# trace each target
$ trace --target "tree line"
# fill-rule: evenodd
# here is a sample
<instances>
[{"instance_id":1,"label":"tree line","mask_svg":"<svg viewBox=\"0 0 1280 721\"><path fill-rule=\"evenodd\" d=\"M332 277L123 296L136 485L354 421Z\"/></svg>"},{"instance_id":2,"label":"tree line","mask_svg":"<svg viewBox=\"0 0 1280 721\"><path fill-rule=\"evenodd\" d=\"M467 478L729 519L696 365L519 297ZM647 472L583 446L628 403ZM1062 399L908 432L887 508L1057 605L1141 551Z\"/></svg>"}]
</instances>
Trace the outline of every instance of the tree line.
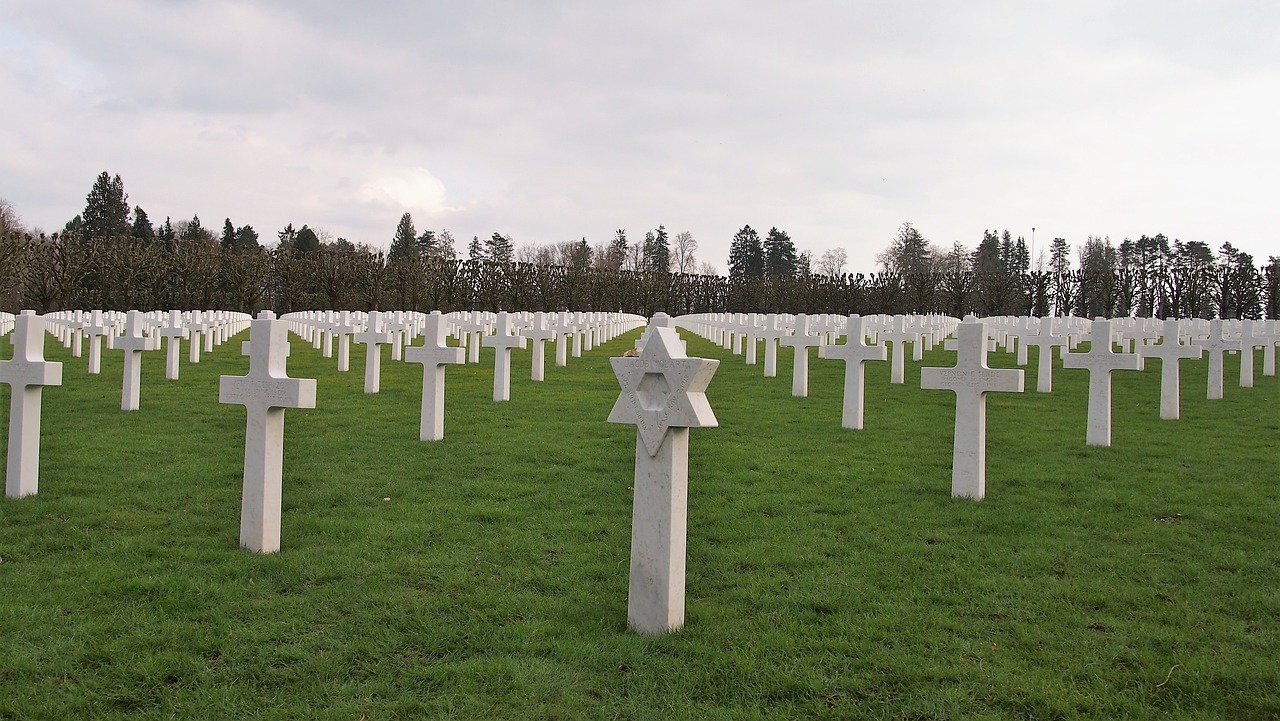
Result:
<instances>
[{"instance_id":1,"label":"tree line","mask_svg":"<svg viewBox=\"0 0 1280 721\"><path fill-rule=\"evenodd\" d=\"M830 251L814 266L808 253L797 251L788 234L774 227L762 238L748 225L733 236L727 276L695 265L696 242L687 232L670 237L662 225L632 244L621 229L609 243L592 246L585 240L516 248L509 236L474 237L461 258L448 231L417 231L408 212L403 215L387 252L303 227L286 226L272 247L263 247L254 228L225 221L220 235L204 228L198 217L154 228L140 207L130 209L119 178L101 174L89 194L84 212L51 237L23 230L11 206L0 200L0 309L193 309L218 308L253 313L265 308L281 313L305 309L400 310L598 310L678 314L699 312L916 313L1011 315L1280 318L1280 258L1256 268L1252 257L1225 244L1215 256L1204 244L1151 236L1113 246L1109 240L1090 237L1079 250L1079 267L1071 265L1067 241L1054 238L1047 263L1033 269L1024 240L988 230L973 252L956 243L943 250L906 223L879 258L880 273L844 273L844 254Z\"/></svg>"}]
</instances>

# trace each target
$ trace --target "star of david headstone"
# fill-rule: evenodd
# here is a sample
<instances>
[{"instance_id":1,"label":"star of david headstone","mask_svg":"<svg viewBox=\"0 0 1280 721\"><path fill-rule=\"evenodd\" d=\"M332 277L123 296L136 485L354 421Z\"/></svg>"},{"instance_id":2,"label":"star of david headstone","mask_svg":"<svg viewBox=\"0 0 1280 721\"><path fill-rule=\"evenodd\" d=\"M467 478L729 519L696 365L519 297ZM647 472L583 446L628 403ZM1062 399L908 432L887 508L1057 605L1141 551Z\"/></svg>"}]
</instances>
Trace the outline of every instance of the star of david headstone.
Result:
<instances>
[{"instance_id":1,"label":"star of david headstone","mask_svg":"<svg viewBox=\"0 0 1280 721\"><path fill-rule=\"evenodd\" d=\"M676 427L694 428L717 427L718 423L705 395L705 391L719 364L719 360L688 357L684 352L678 333L674 328L651 327L648 339L640 356L610 358L622 391L608 418L608 422L637 425L639 436L649 456L656 456L669 429Z\"/></svg>"}]
</instances>

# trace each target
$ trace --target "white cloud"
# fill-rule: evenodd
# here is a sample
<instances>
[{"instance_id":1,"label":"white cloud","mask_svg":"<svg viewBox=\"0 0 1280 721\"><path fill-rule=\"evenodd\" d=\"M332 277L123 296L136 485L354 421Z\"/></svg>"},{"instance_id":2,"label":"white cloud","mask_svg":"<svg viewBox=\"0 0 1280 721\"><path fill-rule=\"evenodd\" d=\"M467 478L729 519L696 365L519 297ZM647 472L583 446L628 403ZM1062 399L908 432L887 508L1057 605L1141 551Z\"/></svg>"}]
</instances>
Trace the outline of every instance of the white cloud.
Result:
<instances>
[{"instance_id":1,"label":"white cloud","mask_svg":"<svg viewBox=\"0 0 1280 721\"><path fill-rule=\"evenodd\" d=\"M394 210L398 208L410 213L435 218L452 210L447 203L445 184L423 167L385 170L364 184L360 189L359 196L361 201L381 208Z\"/></svg>"},{"instance_id":2,"label":"white cloud","mask_svg":"<svg viewBox=\"0 0 1280 721\"><path fill-rule=\"evenodd\" d=\"M910 221L935 242L975 244L990 226L1079 244L1091 232L1119 238L1154 233L1240 245L1261 258L1278 247L1271 210L1280 187L1268 160L1280 154L1271 119L1280 116L1280 16L1256 3L1079 2L1054 4L1003 1L883 3L655 3L633 6L572 0L522 5L191 0L160 4L129 0L12 0L0 22L0 93L14 109L0 128L0 193L31 223L55 229L80 210L92 180L102 169L122 175L132 200L153 215L252 223L264 236L289 223L317 226L357 242L386 245L402 212L412 212L417 226L451 230L459 239L501 231L522 242L607 241L619 227L635 238L659 224L695 233L702 257L723 268L730 237L744 224L788 230L801 248L847 247L851 268L867 270L901 223Z\"/></svg>"}]
</instances>

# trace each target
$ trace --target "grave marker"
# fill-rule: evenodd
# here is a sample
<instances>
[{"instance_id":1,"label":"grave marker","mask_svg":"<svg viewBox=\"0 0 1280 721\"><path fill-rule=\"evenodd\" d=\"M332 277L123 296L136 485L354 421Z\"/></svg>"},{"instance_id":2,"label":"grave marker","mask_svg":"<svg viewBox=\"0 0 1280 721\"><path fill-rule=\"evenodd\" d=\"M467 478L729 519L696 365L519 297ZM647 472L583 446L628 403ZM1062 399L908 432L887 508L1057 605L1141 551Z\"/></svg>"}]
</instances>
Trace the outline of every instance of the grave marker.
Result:
<instances>
[{"instance_id":1,"label":"grave marker","mask_svg":"<svg viewBox=\"0 0 1280 721\"><path fill-rule=\"evenodd\" d=\"M100 374L103 338L109 334L114 334L114 327L104 319L102 311L98 310L93 310L90 315L90 321L85 330L89 345L88 360L88 373L92 375Z\"/></svg>"},{"instance_id":2,"label":"grave marker","mask_svg":"<svg viewBox=\"0 0 1280 721\"><path fill-rule=\"evenodd\" d=\"M13 328L9 337L13 347L13 357L9 360L0 361L0 383L10 385L10 405L6 473L6 497L17 498L36 494L38 490L42 388L46 386L57 386L62 384L62 363L45 361L43 353L45 328L45 320L30 310L25 310L13 318Z\"/></svg>"},{"instance_id":3,"label":"grave marker","mask_svg":"<svg viewBox=\"0 0 1280 721\"><path fill-rule=\"evenodd\" d=\"M1203 350L1198 346L1180 344L1179 320L1171 318L1164 321L1162 339L1158 345L1144 345L1139 347L1139 352L1144 358L1157 357L1161 359L1161 403L1160 410L1161 418L1167 420L1177 420L1180 414L1180 380L1179 363L1181 359L1200 358Z\"/></svg>"},{"instance_id":4,"label":"grave marker","mask_svg":"<svg viewBox=\"0 0 1280 721\"><path fill-rule=\"evenodd\" d=\"M370 311L367 318L367 325L365 330L354 334L355 340L366 345L366 354L364 388L364 394L377 394L380 389L380 377L381 345L390 344L393 340L391 334L382 331L382 314L378 311Z\"/></svg>"},{"instance_id":5,"label":"grave marker","mask_svg":"<svg viewBox=\"0 0 1280 721\"><path fill-rule=\"evenodd\" d=\"M950 390L956 393L956 404L953 461L952 496L981 500L985 495L985 467L986 393L991 392L1023 392L1024 377L1021 369L993 369L987 366L987 335L985 323L971 316L957 326L958 354L956 366L949 368L921 368L921 388Z\"/></svg>"},{"instance_id":6,"label":"grave marker","mask_svg":"<svg viewBox=\"0 0 1280 721\"><path fill-rule=\"evenodd\" d=\"M780 328L778 314L767 314L764 328L759 331L759 336L765 343L764 377L776 377L776 367L778 343L782 337L786 335L786 331Z\"/></svg>"},{"instance_id":7,"label":"grave marker","mask_svg":"<svg viewBox=\"0 0 1280 721\"><path fill-rule=\"evenodd\" d=\"M526 330L524 334L532 343L532 356L531 377L532 381L543 381L545 368L545 342L556 338L556 331L546 326L546 313L539 311L533 314L532 326Z\"/></svg>"},{"instance_id":8,"label":"grave marker","mask_svg":"<svg viewBox=\"0 0 1280 721\"><path fill-rule=\"evenodd\" d=\"M857 315L850 315L847 320L846 333L846 343L842 345L827 345L819 348L819 358L836 359L846 361L842 421L843 427L853 429L863 429L864 362L871 360L887 360L887 348L881 344L869 345L865 343L865 320Z\"/></svg>"},{"instance_id":9,"label":"grave marker","mask_svg":"<svg viewBox=\"0 0 1280 721\"><path fill-rule=\"evenodd\" d=\"M1111 372L1117 370L1141 370L1143 366L1141 355L1114 352L1111 339L1111 321L1099 317L1093 321L1090 332L1090 349L1083 353L1067 353L1061 356L1064 368L1089 370L1090 375L1086 441L1087 445L1110 446L1112 435L1112 399Z\"/></svg>"},{"instance_id":10,"label":"grave marker","mask_svg":"<svg viewBox=\"0 0 1280 721\"><path fill-rule=\"evenodd\" d=\"M1210 329L1207 338L1192 340L1194 344L1201 347L1209 356L1209 360L1207 384L1207 399L1211 400L1224 398L1224 353L1230 350L1239 352L1241 345L1238 340L1231 340L1224 337L1224 321L1216 319L1210 321Z\"/></svg>"},{"instance_id":11,"label":"grave marker","mask_svg":"<svg viewBox=\"0 0 1280 721\"><path fill-rule=\"evenodd\" d=\"M894 316L892 329L881 331L878 336L878 341L893 345L891 356L891 383L903 385L905 377L905 345L908 341L918 345L919 333L912 332L907 329L905 316Z\"/></svg>"},{"instance_id":12,"label":"grave marker","mask_svg":"<svg viewBox=\"0 0 1280 721\"><path fill-rule=\"evenodd\" d=\"M139 410L140 402L141 352L155 350L157 338L143 336L144 315L138 310L130 310L127 317L124 336L116 340L115 346L124 351L122 398L121 408L125 411Z\"/></svg>"},{"instance_id":13,"label":"grave marker","mask_svg":"<svg viewBox=\"0 0 1280 721\"><path fill-rule=\"evenodd\" d=\"M159 337L165 339L166 351L166 379L173 380L179 380L179 359L181 340L187 338L188 330L182 326L181 311L171 310L169 314L168 326L158 331Z\"/></svg>"},{"instance_id":14,"label":"grave marker","mask_svg":"<svg viewBox=\"0 0 1280 721\"><path fill-rule=\"evenodd\" d=\"M821 335L809 334L809 318L804 314L798 314L795 323L794 334L782 337L781 344L795 349L793 367L793 387L792 392L794 397L807 397L808 383L808 348L822 345Z\"/></svg>"},{"instance_id":15,"label":"grave marker","mask_svg":"<svg viewBox=\"0 0 1280 721\"><path fill-rule=\"evenodd\" d=\"M689 428L717 427L717 422L704 393L720 361L685 356L677 330L651 324L640 356L610 359L622 391L607 420L612 423L634 424L637 428L628 611L628 626L641 634L655 635L676 631L684 625L687 528L688 452Z\"/></svg>"},{"instance_id":16,"label":"grave marker","mask_svg":"<svg viewBox=\"0 0 1280 721\"><path fill-rule=\"evenodd\" d=\"M424 345L407 347L404 352L405 362L423 364L423 390L421 406L420 440L426 441L443 439L444 428L445 364L464 364L464 348L447 346L447 334L444 317L436 310L426 317L422 331Z\"/></svg>"},{"instance_id":17,"label":"grave marker","mask_svg":"<svg viewBox=\"0 0 1280 721\"><path fill-rule=\"evenodd\" d=\"M289 348L287 323L275 319L273 312L263 310L251 324L250 338L241 352L251 358L247 376L220 376L219 403L245 405L247 415L240 534L240 545L257 553L270 554L280 549L284 414L285 408L314 408L316 403L316 381L312 379L294 379L287 375L286 364Z\"/></svg>"},{"instance_id":18,"label":"grave marker","mask_svg":"<svg viewBox=\"0 0 1280 721\"><path fill-rule=\"evenodd\" d=\"M1241 321L1240 332L1240 350L1241 354L1240 375L1240 388L1254 388L1254 348L1267 345L1272 342L1269 336L1265 331L1264 322L1246 319Z\"/></svg>"},{"instance_id":19,"label":"grave marker","mask_svg":"<svg viewBox=\"0 0 1280 721\"><path fill-rule=\"evenodd\" d=\"M497 314L496 334L489 336L485 336L482 341L484 347L493 347L495 351L494 390L493 397L495 402L504 402L510 399L510 353L513 348L525 349L528 340L522 336L512 334L512 318L507 312L502 311Z\"/></svg>"},{"instance_id":20,"label":"grave marker","mask_svg":"<svg viewBox=\"0 0 1280 721\"><path fill-rule=\"evenodd\" d=\"M1037 392L1046 393L1052 392L1053 348L1065 345L1067 339L1061 335L1054 335L1052 331L1053 321L1052 317L1041 318L1038 334L1033 335L1028 333L1018 335L1019 353L1022 358L1020 365L1026 363L1026 352L1029 347L1034 346L1038 348Z\"/></svg>"}]
</instances>

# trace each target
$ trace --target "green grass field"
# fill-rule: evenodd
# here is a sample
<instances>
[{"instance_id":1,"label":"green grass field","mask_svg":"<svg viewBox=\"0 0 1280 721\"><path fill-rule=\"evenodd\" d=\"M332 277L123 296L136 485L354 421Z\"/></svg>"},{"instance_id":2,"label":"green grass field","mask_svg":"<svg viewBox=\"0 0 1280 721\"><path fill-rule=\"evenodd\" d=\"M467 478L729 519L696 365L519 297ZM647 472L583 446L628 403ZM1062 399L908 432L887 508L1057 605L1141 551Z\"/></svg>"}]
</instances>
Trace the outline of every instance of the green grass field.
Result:
<instances>
[{"instance_id":1,"label":"green grass field","mask_svg":"<svg viewBox=\"0 0 1280 721\"><path fill-rule=\"evenodd\" d=\"M723 359L707 394L721 427L691 432L687 626L676 635L644 639L625 630L634 428L604 422L619 390L607 359L628 347L638 331L548 372L544 384L528 381L529 351L516 352L510 403L492 403L492 350L481 365L448 368L445 441L417 441L421 366L383 361L381 394L363 395L363 347L354 347L349 374L295 338L289 374L319 379L317 409L287 411L282 552L263 558L237 546L245 410L217 404L219 375L246 372L238 344L247 332L166 382L162 352L146 354L140 412L120 412L121 352L106 351L100 377L50 339L46 355L64 362L64 386L45 390L40 495L0 503L0 719L294 718L305 719L477 718L1280 719L1280 383L1258 373L1258 388L1238 388L1238 358L1229 358L1225 400L1205 401L1205 361L1183 363L1182 420L1159 421L1159 362L1142 373L1116 373L1113 447L1084 446L1087 373L1056 368L1053 394L1035 394L1035 350L1026 374L1027 393L989 396L987 500L975 502L949 498L954 394L919 389L919 363L908 363L906 385L890 385L888 363L867 364L865 431L840 428L842 362L811 359L810 397L791 398L790 351L781 354L777 379L688 333L690 354ZM951 365L955 354L935 349L922 365ZM991 365L1011 367L1014 356L996 352Z\"/></svg>"}]
</instances>

